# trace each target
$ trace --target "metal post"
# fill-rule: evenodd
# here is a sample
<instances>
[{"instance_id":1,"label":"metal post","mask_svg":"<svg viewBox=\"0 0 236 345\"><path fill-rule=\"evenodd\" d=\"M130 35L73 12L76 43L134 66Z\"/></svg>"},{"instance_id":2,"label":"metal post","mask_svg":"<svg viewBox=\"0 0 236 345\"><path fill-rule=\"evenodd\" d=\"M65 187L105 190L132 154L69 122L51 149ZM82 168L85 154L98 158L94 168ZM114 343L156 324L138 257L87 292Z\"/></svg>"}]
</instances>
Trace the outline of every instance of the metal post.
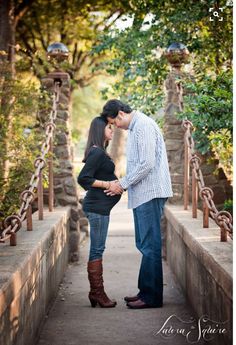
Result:
<instances>
[{"instance_id":1,"label":"metal post","mask_svg":"<svg viewBox=\"0 0 236 345\"><path fill-rule=\"evenodd\" d=\"M205 200L203 200L203 228L209 228L209 210Z\"/></svg>"},{"instance_id":2,"label":"metal post","mask_svg":"<svg viewBox=\"0 0 236 345\"><path fill-rule=\"evenodd\" d=\"M185 132L184 141L184 146L185 150L184 159L184 210L186 210L188 209L189 201L189 150L188 146L186 142L187 131Z\"/></svg>"},{"instance_id":3,"label":"metal post","mask_svg":"<svg viewBox=\"0 0 236 345\"><path fill-rule=\"evenodd\" d=\"M53 182L53 145L52 136L50 139L49 160L48 162L49 170L49 211L52 212L53 210L54 199Z\"/></svg>"},{"instance_id":4,"label":"metal post","mask_svg":"<svg viewBox=\"0 0 236 345\"><path fill-rule=\"evenodd\" d=\"M38 192L38 214L39 220L43 220L43 186L42 175L42 171L40 171L39 175Z\"/></svg>"},{"instance_id":5,"label":"metal post","mask_svg":"<svg viewBox=\"0 0 236 345\"><path fill-rule=\"evenodd\" d=\"M16 233L13 232L11 235L10 240L10 246L16 246L17 244L17 237Z\"/></svg>"},{"instance_id":6,"label":"metal post","mask_svg":"<svg viewBox=\"0 0 236 345\"><path fill-rule=\"evenodd\" d=\"M196 179L195 175L195 171L196 170L192 169L192 216L193 218L197 218L197 211L198 195L198 188Z\"/></svg>"},{"instance_id":7,"label":"metal post","mask_svg":"<svg viewBox=\"0 0 236 345\"><path fill-rule=\"evenodd\" d=\"M227 229L226 231L222 225L221 227L221 242L227 242Z\"/></svg>"},{"instance_id":8,"label":"metal post","mask_svg":"<svg viewBox=\"0 0 236 345\"><path fill-rule=\"evenodd\" d=\"M32 207L30 204L29 207L28 207L26 216L27 218L27 231L32 231L33 229L32 214Z\"/></svg>"}]
</instances>

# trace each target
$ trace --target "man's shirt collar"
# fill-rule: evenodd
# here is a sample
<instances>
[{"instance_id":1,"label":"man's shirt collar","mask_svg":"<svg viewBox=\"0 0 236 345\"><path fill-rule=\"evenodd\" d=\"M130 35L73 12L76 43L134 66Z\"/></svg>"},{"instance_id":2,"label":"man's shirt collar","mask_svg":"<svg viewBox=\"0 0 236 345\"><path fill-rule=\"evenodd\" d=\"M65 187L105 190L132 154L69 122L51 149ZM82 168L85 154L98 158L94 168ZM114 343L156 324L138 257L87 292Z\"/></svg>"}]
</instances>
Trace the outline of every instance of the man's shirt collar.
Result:
<instances>
[{"instance_id":1,"label":"man's shirt collar","mask_svg":"<svg viewBox=\"0 0 236 345\"><path fill-rule=\"evenodd\" d=\"M133 110L131 114L133 115L133 116L128 128L128 130L131 130L132 131L137 120L138 114L138 112L134 110L134 112Z\"/></svg>"}]
</instances>

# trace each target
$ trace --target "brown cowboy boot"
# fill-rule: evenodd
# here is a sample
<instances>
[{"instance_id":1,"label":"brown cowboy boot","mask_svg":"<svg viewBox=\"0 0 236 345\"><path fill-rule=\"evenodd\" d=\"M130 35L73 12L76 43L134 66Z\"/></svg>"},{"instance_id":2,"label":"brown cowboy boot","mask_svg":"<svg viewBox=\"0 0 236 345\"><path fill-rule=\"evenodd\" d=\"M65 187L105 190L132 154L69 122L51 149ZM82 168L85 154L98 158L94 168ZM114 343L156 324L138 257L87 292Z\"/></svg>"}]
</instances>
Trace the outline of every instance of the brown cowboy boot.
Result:
<instances>
[{"instance_id":1,"label":"brown cowboy boot","mask_svg":"<svg viewBox=\"0 0 236 345\"><path fill-rule=\"evenodd\" d=\"M89 296L88 296L92 307L96 307L97 303L103 308L108 308L115 307L117 303L113 300L110 300L106 294L104 290L103 281L103 276L102 259L96 259L98 260L89 261L88 264L87 269L88 273L88 277L90 284L90 289Z\"/></svg>"}]
</instances>

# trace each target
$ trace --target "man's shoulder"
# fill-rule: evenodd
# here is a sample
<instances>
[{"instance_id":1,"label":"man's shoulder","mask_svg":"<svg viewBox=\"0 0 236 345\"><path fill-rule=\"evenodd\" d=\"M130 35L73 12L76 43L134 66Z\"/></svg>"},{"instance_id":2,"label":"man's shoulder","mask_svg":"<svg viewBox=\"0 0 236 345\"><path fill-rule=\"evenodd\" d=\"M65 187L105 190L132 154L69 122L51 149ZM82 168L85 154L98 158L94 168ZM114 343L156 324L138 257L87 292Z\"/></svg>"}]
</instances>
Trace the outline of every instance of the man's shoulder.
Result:
<instances>
[{"instance_id":1,"label":"man's shoulder","mask_svg":"<svg viewBox=\"0 0 236 345\"><path fill-rule=\"evenodd\" d=\"M159 127L155 121L152 118L145 114L139 111L137 112L138 116L137 119L136 126L135 126L137 130L144 128L148 126L153 127L156 129L159 129Z\"/></svg>"}]
</instances>

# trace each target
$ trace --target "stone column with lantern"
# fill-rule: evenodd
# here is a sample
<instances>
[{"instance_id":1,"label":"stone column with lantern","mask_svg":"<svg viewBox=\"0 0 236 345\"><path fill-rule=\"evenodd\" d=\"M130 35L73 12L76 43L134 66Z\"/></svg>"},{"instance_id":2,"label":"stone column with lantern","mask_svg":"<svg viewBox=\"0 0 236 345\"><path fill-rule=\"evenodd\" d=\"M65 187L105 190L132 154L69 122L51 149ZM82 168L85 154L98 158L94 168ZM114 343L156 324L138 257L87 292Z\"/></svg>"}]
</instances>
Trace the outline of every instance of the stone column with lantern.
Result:
<instances>
[{"instance_id":1,"label":"stone column with lantern","mask_svg":"<svg viewBox=\"0 0 236 345\"><path fill-rule=\"evenodd\" d=\"M184 81L189 80L194 81L194 77L188 73L181 71L181 66L188 61L189 51L182 43L174 43L170 45L165 54L171 66L171 70L165 82L166 99L164 119L164 133L166 144L172 182L174 197L169 200L170 203L183 203L184 185L184 132L181 126L182 122L176 118L176 114L183 110L183 94L185 94ZM218 175L214 173L218 167L218 163L214 159L211 152L206 153L203 157L199 152L198 155L201 159L201 168L206 186L210 187L214 193L214 202L218 208L222 208L225 200L232 198L232 187L221 168ZM211 158L212 163L209 163L209 158Z\"/></svg>"},{"instance_id":2,"label":"stone column with lantern","mask_svg":"<svg viewBox=\"0 0 236 345\"><path fill-rule=\"evenodd\" d=\"M167 77L164 84L165 88L166 97L164 115L164 134L169 164L174 196L170 200L171 203L175 203L182 202L183 198L184 168L184 132L181 126L182 121L177 119L176 114L182 111L183 107L183 88L181 80L190 76L181 71L181 66L188 60L189 52L186 46L180 43L173 43L168 48L165 55L171 66L171 70Z\"/></svg>"},{"instance_id":3,"label":"stone column with lantern","mask_svg":"<svg viewBox=\"0 0 236 345\"><path fill-rule=\"evenodd\" d=\"M171 65L171 69L164 83L165 92L166 94L164 114L164 128L163 128L166 147L170 171L173 193L173 197L168 200L169 203L183 203L184 187L184 132L181 126L182 121L177 119L176 114L182 111L183 107L183 87L181 81L181 79L187 75L181 71L181 65L186 62L189 54L188 49L182 43L172 43L165 52L165 56ZM161 228L162 230L162 254L163 258L166 258L166 219L163 215Z\"/></svg>"},{"instance_id":4,"label":"stone column with lantern","mask_svg":"<svg viewBox=\"0 0 236 345\"><path fill-rule=\"evenodd\" d=\"M55 205L67 206L71 206L70 233L69 239L70 249L70 261L77 261L79 258L79 247L81 230L87 232L87 221L83 216L82 208L79 202L79 196L76 181L73 172L71 141L71 136L69 123L70 119L70 79L69 74L60 69L60 62L68 58L69 52L66 46L61 43L53 43L48 48L47 52L49 59L53 62L55 70L49 73L41 80L42 86L44 88L50 92L53 92L55 80L61 82L60 94L57 117L55 122L56 126L53 151L54 157L54 170L53 174L54 186L54 193Z\"/></svg>"}]
</instances>

